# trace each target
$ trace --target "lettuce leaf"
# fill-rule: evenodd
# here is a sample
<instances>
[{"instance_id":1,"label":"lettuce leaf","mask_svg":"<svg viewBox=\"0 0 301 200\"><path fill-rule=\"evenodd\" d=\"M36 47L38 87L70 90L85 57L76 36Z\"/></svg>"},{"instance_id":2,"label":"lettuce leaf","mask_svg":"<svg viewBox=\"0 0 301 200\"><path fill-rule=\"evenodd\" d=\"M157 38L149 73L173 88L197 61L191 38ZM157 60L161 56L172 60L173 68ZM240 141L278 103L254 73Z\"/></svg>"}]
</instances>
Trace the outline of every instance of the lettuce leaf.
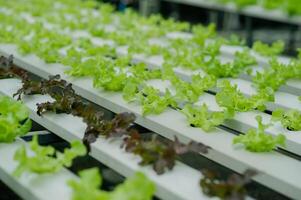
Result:
<instances>
[{"instance_id":1,"label":"lettuce leaf","mask_svg":"<svg viewBox=\"0 0 301 200\"><path fill-rule=\"evenodd\" d=\"M20 102L14 100L9 97L4 96L0 96L0 142L3 142L10 143L14 141L16 137L25 135L29 130L30 132L31 126L32 124L30 119L29 118L29 111L25 105L24 105Z\"/></svg>"},{"instance_id":2,"label":"lettuce leaf","mask_svg":"<svg viewBox=\"0 0 301 200\"><path fill-rule=\"evenodd\" d=\"M86 154L86 149L84 145L79 141L72 141L70 149L65 149L64 153L56 152L54 148L50 146L43 147L38 144L38 137L39 136L35 135L30 143L30 148L33 153L33 155L26 150L25 146L23 146L15 152L14 160L18 161L18 165L13 173L15 177L19 177L26 171L39 174L48 173L54 173L60 171L64 166L69 168L72 164L72 160L78 156L82 156Z\"/></svg>"},{"instance_id":3,"label":"lettuce leaf","mask_svg":"<svg viewBox=\"0 0 301 200\"><path fill-rule=\"evenodd\" d=\"M272 114L272 120L275 121L280 121L283 126L284 127L289 130L292 131L300 131L301 129L301 115L300 111L296 110L291 110L285 111L281 109L276 109Z\"/></svg>"},{"instance_id":4,"label":"lettuce leaf","mask_svg":"<svg viewBox=\"0 0 301 200\"><path fill-rule=\"evenodd\" d=\"M284 135L280 134L274 137L271 135L265 133L265 129L267 129L270 125L271 124L265 125L262 122L262 117L260 116L256 116L256 119L258 123L258 129L250 129L244 136L243 134L235 137L233 140L233 144L243 144L248 151L255 152L269 152L276 148L277 144L284 147L286 142L286 138Z\"/></svg>"},{"instance_id":5,"label":"lettuce leaf","mask_svg":"<svg viewBox=\"0 0 301 200\"><path fill-rule=\"evenodd\" d=\"M252 97L247 97L238 89L237 85L231 85L230 81L226 80L224 80L218 84L218 87L222 89L216 94L216 101L219 105L219 106L227 108L227 109L242 112L244 112L256 109L261 110L265 110L266 106L265 107L266 102L273 101L274 101L274 91L270 88L265 88L261 90L259 90L257 94L250 96Z\"/></svg>"},{"instance_id":6,"label":"lettuce leaf","mask_svg":"<svg viewBox=\"0 0 301 200\"><path fill-rule=\"evenodd\" d=\"M170 82L171 81L172 85L175 89L176 93L173 98L178 102L188 102L192 103L196 102L203 93L210 88L214 87L216 84L216 78L213 76L209 76L209 75L202 77L199 75L193 75L191 78L191 83L182 80L175 75L174 76L169 78Z\"/></svg>"},{"instance_id":7,"label":"lettuce leaf","mask_svg":"<svg viewBox=\"0 0 301 200\"><path fill-rule=\"evenodd\" d=\"M264 71L260 72L257 71L255 76L253 76L252 81L258 89L263 89L267 87L271 87L274 91L276 91L284 84L285 84L288 79L293 78L297 78L300 72L300 67L297 62L293 62L288 65L280 63L277 59L274 58L269 61L269 67L264 69Z\"/></svg>"},{"instance_id":8,"label":"lettuce leaf","mask_svg":"<svg viewBox=\"0 0 301 200\"><path fill-rule=\"evenodd\" d=\"M129 152L139 156L141 159L139 164L143 166L147 166L151 165L155 172L159 175L164 174L168 170L172 170L176 164L176 161L180 156L189 152L199 153L206 154L209 152L210 147L203 144L204 143L199 143L191 141L187 144L181 143L176 136L174 141L168 140L163 140L156 135L152 135L151 139L142 138L140 134L136 131L132 131L128 136L124 137L124 141L122 145L126 152Z\"/></svg>"},{"instance_id":9,"label":"lettuce leaf","mask_svg":"<svg viewBox=\"0 0 301 200\"><path fill-rule=\"evenodd\" d=\"M141 103L142 105L142 113L143 115L154 114L160 114L170 106L173 107L177 107L177 103L176 102L173 98L171 94L168 89L165 93L164 96L160 95L160 91L152 87L148 86L146 86L138 93L137 97Z\"/></svg>"},{"instance_id":10,"label":"lettuce leaf","mask_svg":"<svg viewBox=\"0 0 301 200\"><path fill-rule=\"evenodd\" d=\"M202 189L203 193L210 197L218 197L219 199L236 200L244 200L247 193L247 191L245 187L247 184L251 182L251 178L259 173L256 170L248 169L241 175L235 174L236 173L231 174L226 178L219 175L217 172L206 169L203 169L202 172L203 176L200 182L200 185Z\"/></svg>"},{"instance_id":11,"label":"lettuce leaf","mask_svg":"<svg viewBox=\"0 0 301 200\"><path fill-rule=\"evenodd\" d=\"M119 199L126 200L151 200L154 194L155 190L155 186L142 172L137 172L134 176L129 178L123 183L119 185L112 191L108 191L100 190L99 188L102 184L102 178L99 173L97 168L90 169L84 170L79 173L80 180L69 180L68 185L73 189L73 193L72 200L121 200Z\"/></svg>"},{"instance_id":12,"label":"lettuce leaf","mask_svg":"<svg viewBox=\"0 0 301 200\"><path fill-rule=\"evenodd\" d=\"M270 46L267 44L265 44L260 41L256 41L253 45L253 47L252 47L254 51L263 56L276 56L280 54L284 51L285 43L282 41L280 40L275 42Z\"/></svg>"},{"instance_id":13,"label":"lettuce leaf","mask_svg":"<svg viewBox=\"0 0 301 200\"><path fill-rule=\"evenodd\" d=\"M207 132L211 130L215 127L222 124L223 123L225 119L231 118L233 115L233 113L226 111L209 111L207 106L208 105L204 104L201 106L193 106L190 104L186 104L182 110L182 111L185 115L186 116L189 123L191 125L195 127L199 127L203 129L203 130Z\"/></svg>"}]
</instances>

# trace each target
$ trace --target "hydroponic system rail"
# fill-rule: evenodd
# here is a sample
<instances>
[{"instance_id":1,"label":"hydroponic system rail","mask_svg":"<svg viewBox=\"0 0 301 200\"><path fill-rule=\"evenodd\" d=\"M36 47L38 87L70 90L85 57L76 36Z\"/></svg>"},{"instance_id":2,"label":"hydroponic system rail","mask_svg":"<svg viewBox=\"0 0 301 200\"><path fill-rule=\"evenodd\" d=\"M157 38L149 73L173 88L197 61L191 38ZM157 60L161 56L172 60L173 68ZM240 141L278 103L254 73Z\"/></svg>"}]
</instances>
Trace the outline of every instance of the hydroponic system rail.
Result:
<instances>
[{"instance_id":1,"label":"hydroponic system rail","mask_svg":"<svg viewBox=\"0 0 301 200\"><path fill-rule=\"evenodd\" d=\"M69 0L58 0L53 5L45 0L32 7L17 5L0 0L4 7L0 9L0 14L3 19L0 25L4 32L0 34L0 69L0 95L18 98L17 91L21 93L20 97L32 120L54 134L71 144L71 153L73 141L82 140L89 155L130 180L138 170L148 177L142 185L147 185L148 179L156 188L154 194L161 199L171 200L224 198L213 185L223 181L203 182L206 177L205 172L172 156L191 151L199 158L207 158L242 175L245 171L245 178L240 179L236 177L220 185L230 191L230 199L237 195L245 195L243 187L250 179L276 192L293 199L301 199L301 113L301 55L297 58L293 58L281 56L281 42L272 46L258 44L251 49L245 46L238 46L216 35L214 28L199 25L194 27L155 16L143 18L132 12L122 14L114 12L110 6L92 1L77 1L78 5ZM23 147L29 151L40 149L33 142L27 143L20 136L26 132L15 135L16 139L4 141L0 132L0 179L24 199L75 199L76 191L71 189L70 178L74 181L84 180L82 176L78 177L69 170L70 162L62 164L61 170L44 173L34 168L19 177L15 175L16 168L23 155L20 151ZM95 123L101 117L95 110L100 108L116 114L117 118L99 123ZM147 129L153 137L141 143L139 133L130 127L137 124ZM136 119L118 119L119 113L132 113ZM5 110L0 97L0 117L10 116ZM92 190L99 195L110 195L92 186ZM205 183L211 184L212 195L204 190ZM21 126L27 125L23 119L15 122ZM251 13L252 8L245 8L239 12ZM20 12L23 18L14 17L13 12ZM244 138L240 145L235 145L238 138ZM62 155L58 153L58 157L46 159L61 159ZM117 187L116 192L121 192L122 185ZM95 115L87 114L85 107ZM235 191L234 187L241 187L241 191ZM167 141L166 146L158 141ZM152 157L158 150L159 156ZM248 193L246 199L253 199ZM161 149L168 148L167 154ZM20 114L12 114L17 119ZM234 8L226 6L231 12ZM75 154L82 155L78 149ZM53 15L54 11L58 13L57 17ZM36 135L30 131L27 135ZM87 99L89 103L81 103ZM94 110L90 110L92 103Z\"/></svg>"},{"instance_id":2,"label":"hydroponic system rail","mask_svg":"<svg viewBox=\"0 0 301 200\"><path fill-rule=\"evenodd\" d=\"M209 9L223 11L231 13L236 13L241 14L245 16L258 18L285 23L300 26L301 24L301 17L297 15L293 16L289 16L288 14L283 11L279 9L275 10L269 10L265 9L258 5L254 5L248 6L242 8L238 8L235 4L227 3L229 4L223 4L215 1L195 0L162 0L164 1L176 3L186 4L188 5L197 6Z\"/></svg>"}]
</instances>

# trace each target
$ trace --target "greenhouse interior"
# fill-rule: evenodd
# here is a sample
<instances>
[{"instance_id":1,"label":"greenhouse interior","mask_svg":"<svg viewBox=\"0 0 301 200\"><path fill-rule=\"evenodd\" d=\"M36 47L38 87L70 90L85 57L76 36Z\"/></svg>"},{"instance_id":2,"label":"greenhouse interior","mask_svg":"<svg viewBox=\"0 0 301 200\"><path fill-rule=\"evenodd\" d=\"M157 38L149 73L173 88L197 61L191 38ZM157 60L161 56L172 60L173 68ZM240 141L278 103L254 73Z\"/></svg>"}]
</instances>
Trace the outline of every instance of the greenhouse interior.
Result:
<instances>
[{"instance_id":1,"label":"greenhouse interior","mask_svg":"<svg viewBox=\"0 0 301 200\"><path fill-rule=\"evenodd\" d=\"M301 0L0 0L0 200L230 200L301 200Z\"/></svg>"}]
</instances>

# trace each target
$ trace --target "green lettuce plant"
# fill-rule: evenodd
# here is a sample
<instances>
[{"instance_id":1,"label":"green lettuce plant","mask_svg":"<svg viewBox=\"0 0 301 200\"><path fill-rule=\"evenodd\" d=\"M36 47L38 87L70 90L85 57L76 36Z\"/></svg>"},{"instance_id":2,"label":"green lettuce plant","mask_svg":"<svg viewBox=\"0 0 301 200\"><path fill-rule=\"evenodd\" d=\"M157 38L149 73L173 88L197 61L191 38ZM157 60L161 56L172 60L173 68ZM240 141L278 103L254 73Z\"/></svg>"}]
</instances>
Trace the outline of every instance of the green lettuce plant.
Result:
<instances>
[{"instance_id":1,"label":"green lettuce plant","mask_svg":"<svg viewBox=\"0 0 301 200\"><path fill-rule=\"evenodd\" d=\"M208 90L216 85L216 79L214 76L210 76L208 75L203 77L200 75L193 75L191 78L191 82L187 82L182 80L175 75L173 76L168 78L171 82L173 87L175 88L175 92L174 99L178 102L188 102L193 103L197 101L198 101L199 97L204 93L204 91Z\"/></svg>"},{"instance_id":2,"label":"green lettuce plant","mask_svg":"<svg viewBox=\"0 0 301 200\"><path fill-rule=\"evenodd\" d=\"M270 47L268 44L265 44L260 41L256 41L253 45L253 47L252 47L254 51L263 56L276 56L282 53L284 50L285 45L284 42L279 40L279 41L274 42Z\"/></svg>"},{"instance_id":3,"label":"green lettuce plant","mask_svg":"<svg viewBox=\"0 0 301 200\"><path fill-rule=\"evenodd\" d=\"M123 99L127 101L127 102L134 101L139 93L139 87L142 84L140 79L135 77L129 77L126 82L122 92L123 94Z\"/></svg>"},{"instance_id":4,"label":"green lettuce plant","mask_svg":"<svg viewBox=\"0 0 301 200\"><path fill-rule=\"evenodd\" d=\"M294 131L300 131L301 129L301 114L299 110L291 110L285 111L282 109L276 109L272 114L272 120L275 121L280 121L283 126L289 130Z\"/></svg>"},{"instance_id":5,"label":"green lettuce plant","mask_svg":"<svg viewBox=\"0 0 301 200\"><path fill-rule=\"evenodd\" d=\"M272 88L276 92L281 86L285 84L287 80L294 78L299 78L301 77L300 68L301 70L301 65L298 60L295 60L288 64L284 64L280 63L277 59L274 58L269 61L269 67L264 69L265 70L261 72L257 72L255 73L257 74L252 77L252 81L257 88L262 89L268 87Z\"/></svg>"},{"instance_id":6,"label":"green lettuce plant","mask_svg":"<svg viewBox=\"0 0 301 200\"><path fill-rule=\"evenodd\" d=\"M98 189L102 186L102 179L99 173L97 168L93 168L91 169L84 170L79 173L80 180L69 180L68 184L73 190L72 200L132 200L151 200L154 194L155 190L155 186L143 173L137 172L134 176L129 178L125 180L125 182L119 185L112 191L106 191Z\"/></svg>"},{"instance_id":7,"label":"green lettuce plant","mask_svg":"<svg viewBox=\"0 0 301 200\"><path fill-rule=\"evenodd\" d=\"M270 88L266 88L257 92L257 94L253 95L250 97L246 97L237 87L237 85L231 85L230 81L226 80L224 80L217 85L219 86L220 90L216 95L216 102L220 105L218 106L224 107L230 110L242 112L244 112L256 109L261 110L265 110L266 107L265 104L270 101L274 101L274 93L272 89Z\"/></svg>"},{"instance_id":8,"label":"green lettuce plant","mask_svg":"<svg viewBox=\"0 0 301 200\"><path fill-rule=\"evenodd\" d=\"M233 144L240 144L244 145L247 150L253 152L269 152L276 148L277 145L284 147L286 142L286 138L284 135L280 134L274 137L274 136L265 133L265 129L266 129L271 125L269 124L266 125L262 123L262 117L260 116L256 116L256 119L258 123L258 129L251 129L245 134L240 135L235 137L233 140Z\"/></svg>"},{"instance_id":9,"label":"green lettuce plant","mask_svg":"<svg viewBox=\"0 0 301 200\"><path fill-rule=\"evenodd\" d=\"M160 91L152 87L148 86L146 86L137 94L137 98L142 105L142 114L144 115L153 114L157 114L157 115L163 112L166 108L170 106L175 108L176 106L177 108L177 103L173 98L170 92L167 89L164 95L161 95Z\"/></svg>"},{"instance_id":10,"label":"green lettuce plant","mask_svg":"<svg viewBox=\"0 0 301 200\"><path fill-rule=\"evenodd\" d=\"M233 34L232 33L227 41L227 45L236 46L245 46L246 42L245 39L240 38L238 35Z\"/></svg>"},{"instance_id":11,"label":"green lettuce plant","mask_svg":"<svg viewBox=\"0 0 301 200\"><path fill-rule=\"evenodd\" d=\"M114 67L112 66L107 66L107 68L99 68L98 72L94 75L93 84L94 87L98 88L102 88L109 91L122 91L125 85L127 78L127 74L122 72L116 73Z\"/></svg>"},{"instance_id":12,"label":"green lettuce plant","mask_svg":"<svg viewBox=\"0 0 301 200\"><path fill-rule=\"evenodd\" d=\"M34 154L29 153L25 146L23 146L16 151L14 156L14 160L18 161L18 165L13 173L16 177L20 177L25 171L39 174L48 173L54 173L60 171L64 166L69 168L72 164L72 160L78 156L82 156L86 154L86 148L81 141L72 141L70 149L65 149L63 154L57 151L52 147L48 146L44 147L39 145L38 141L38 137L39 136L35 135L30 143L30 149Z\"/></svg>"},{"instance_id":13,"label":"green lettuce plant","mask_svg":"<svg viewBox=\"0 0 301 200\"><path fill-rule=\"evenodd\" d=\"M9 97L4 96L0 96L0 142L3 142L10 143L14 141L16 137L25 135L28 131L30 131L32 123L30 119L29 118L29 111L25 105L18 101L13 100Z\"/></svg>"},{"instance_id":14,"label":"green lettuce plant","mask_svg":"<svg viewBox=\"0 0 301 200\"><path fill-rule=\"evenodd\" d=\"M226 111L209 111L209 110L206 104L204 104L200 106L194 106L190 104L186 104L182 110L181 110L185 115L186 116L189 123L191 125L195 127L199 127L203 129L203 130L207 132L211 130L215 127L222 124L225 120L231 118L233 115L233 113Z\"/></svg>"}]
</instances>

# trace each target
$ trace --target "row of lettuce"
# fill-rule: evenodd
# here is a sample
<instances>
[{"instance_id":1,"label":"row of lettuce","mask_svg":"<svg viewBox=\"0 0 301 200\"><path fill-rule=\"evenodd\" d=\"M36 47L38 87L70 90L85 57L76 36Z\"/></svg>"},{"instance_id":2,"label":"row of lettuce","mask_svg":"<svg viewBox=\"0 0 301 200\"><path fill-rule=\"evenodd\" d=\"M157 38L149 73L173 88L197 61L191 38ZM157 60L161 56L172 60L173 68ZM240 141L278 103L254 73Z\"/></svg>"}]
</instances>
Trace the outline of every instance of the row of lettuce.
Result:
<instances>
[{"instance_id":1,"label":"row of lettuce","mask_svg":"<svg viewBox=\"0 0 301 200\"><path fill-rule=\"evenodd\" d=\"M224 3L233 3L239 8L243 8L247 6L252 6L254 5L263 7L264 9L271 10L281 10L289 15L301 15L301 6L298 4L301 3L297 0L216 0L217 2Z\"/></svg>"},{"instance_id":2,"label":"row of lettuce","mask_svg":"<svg viewBox=\"0 0 301 200\"><path fill-rule=\"evenodd\" d=\"M98 189L101 184L101 177L97 168L92 168L80 172L80 179L69 180L68 184L73 190L73 195L72 199L88 199L92 200L101 199L121 199L119 198L132 200L135 199L151 199L152 195L154 194L155 188L154 184L142 173L138 173L134 176L128 179L122 184L118 185L115 190L110 192ZM85 146L79 141L72 141L70 149L65 149L63 153L56 151L52 146L40 146L38 142L38 136L35 135L29 145L30 147L30 153L28 153L28 148L24 145L15 152L14 159L19 163L13 173L16 177L20 177L25 172L40 174L49 173L54 173L59 171L64 167L70 167L74 158L85 155L87 151ZM26 106L20 102L4 96L0 96L0 131L1 129L0 140L1 143L9 143L14 142L15 138L26 134L31 128L31 122L29 118L29 112Z\"/></svg>"},{"instance_id":3,"label":"row of lettuce","mask_svg":"<svg viewBox=\"0 0 301 200\"><path fill-rule=\"evenodd\" d=\"M61 153L50 146L43 147L38 144L38 137L35 135L30 143L30 154L27 147L23 146L15 152L14 160L18 161L18 165L13 173L18 178L25 172L41 174L46 173L54 173L59 171L64 167L71 167L73 159L79 156L84 156L91 148L90 144L96 141L98 137L109 139L114 138L119 138L123 140L121 148L128 152L140 156L141 160L139 164L143 166L148 165L152 165L157 174L163 174L167 169L172 170L178 157L188 152L193 152L206 154L210 147L199 143L191 142L186 145L179 142L176 137L174 142L168 140L164 140L157 137L145 138L136 130L130 126L136 117L130 113L122 113L118 114L111 120L104 119L104 114L89 103L83 101L80 97L75 94L71 84L69 84L58 76L51 77L47 80L38 81L31 79L27 72L14 66L12 62L12 57L7 58L1 57L0 79L15 78L22 79L22 87L14 95L20 100L26 95L49 95L55 100L52 102L37 103L37 114L41 116L46 112L53 112L57 114L63 113L81 117L87 126L82 142L78 141L73 141L70 148ZM114 191L110 192L99 190L102 182L97 169L88 169L79 173L81 178L80 180L69 180L68 185L73 188L73 199L121 199L143 199L150 199L154 193L155 187L153 183L149 180L143 174L138 172L134 177L128 179L122 184L116 187ZM0 96L0 124L1 130L0 141L6 143L13 143L16 137L24 136L31 128L31 122L29 118L29 111L25 105L8 97ZM234 174L225 179L220 178L213 171L202 169L203 177L200 183L203 192L210 196L216 196L222 198L233 198L239 196L243 198L246 193L244 187L256 173L252 170L247 170L243 176L239 176ZM233 182L229 180L234 178L238 181Z\"/></svg>"},{"instance_id":4,"label":"row of lettuce","mask_svg":"<svg viewBox=\"0 0 301 200\"><path fill-rule=\"evenodd\" d=\"M92 200L101 199L122 199L127 199L131 200L136 199L138 200L143 199L151 199L155 191L155 186L145 175L139 172L132 177L126 180L124 183L117 186L114 191L108 192L99 189L102 183L100 175L97 168L80 171L80 179L73 179L68 181L68 185L73 189L72 199L80 200L81 199L88 199ZM30 150L24 145L15 152L14 159L18 164L13 173L14 176L19 177L25 172L40 174L49 173L54 173L59 171L64 167L71 167L73 159L79 156L84 156L87 152L86 148L81 141L73 141L71 144L71 148L65 149L63 153L57 151L51 146L40 146L38 142L38 137L36 134L29 144ZM31 121L29 118L29 112L26 106L19 101L15 101L9 97L4 96L0 96L0 143L10 143L14 142L16 137L22 136L26 135L31 128Z\"/></svg>"}]
</instances>

